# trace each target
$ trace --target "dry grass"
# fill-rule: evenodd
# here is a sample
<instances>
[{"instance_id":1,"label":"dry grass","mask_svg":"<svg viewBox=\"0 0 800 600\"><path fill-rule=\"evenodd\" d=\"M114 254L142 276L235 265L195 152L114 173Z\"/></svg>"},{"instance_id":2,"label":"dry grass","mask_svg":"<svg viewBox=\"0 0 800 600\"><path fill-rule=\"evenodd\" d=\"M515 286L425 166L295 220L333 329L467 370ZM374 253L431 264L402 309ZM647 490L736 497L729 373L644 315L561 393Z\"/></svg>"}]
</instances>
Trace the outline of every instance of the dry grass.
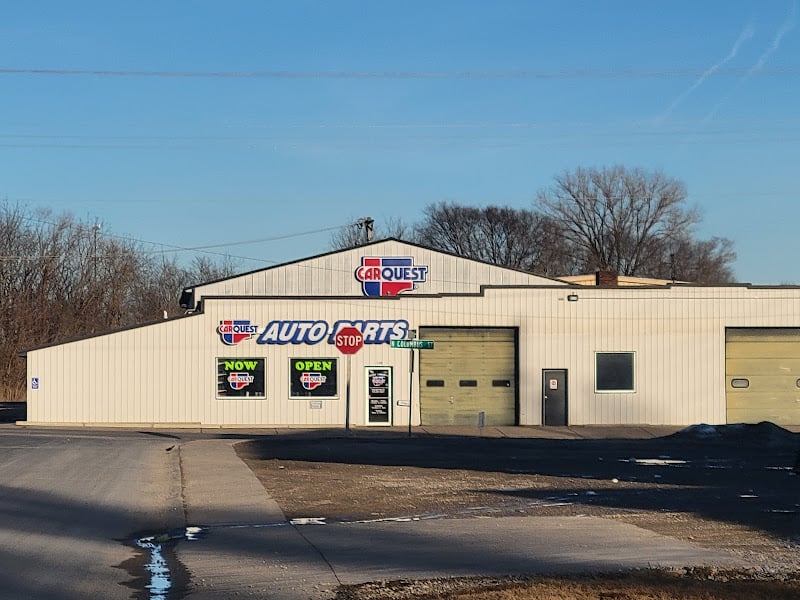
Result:
<instances>
[{"instance_id":1,"label":"dry grass","mask_svg":"<svg viewBox=\"0 0 800 600\"><path fill-rule=\"evenodd\" d=\"M800 587L797 583L775 582L754 582L730 581L726 582L667 579L660 577L630 577L621 579L597 579L581 582L562 579L549 579L533 582L523 586L503 590L470 592L447 596L448 600L655 600L786 600L800 598Z\"/></svg>"},{"instance_id":2,"label":"dry grass","mask_svg":"<svg viewBox=\"0 0 800 600\"><path fill-rule=\"evenodd\" d=\"M800 598L800 580L761 580L743 577L743 573L694 572L690 574L670 571L640 571L632 573L558 578L512 578L506 581L487 578L439 580L411 582L406 581L375 583L343 587L337 596L337 600L404 600L413 598L419 600L723 600L795 600Z\"/></svg>"}]
</instances>

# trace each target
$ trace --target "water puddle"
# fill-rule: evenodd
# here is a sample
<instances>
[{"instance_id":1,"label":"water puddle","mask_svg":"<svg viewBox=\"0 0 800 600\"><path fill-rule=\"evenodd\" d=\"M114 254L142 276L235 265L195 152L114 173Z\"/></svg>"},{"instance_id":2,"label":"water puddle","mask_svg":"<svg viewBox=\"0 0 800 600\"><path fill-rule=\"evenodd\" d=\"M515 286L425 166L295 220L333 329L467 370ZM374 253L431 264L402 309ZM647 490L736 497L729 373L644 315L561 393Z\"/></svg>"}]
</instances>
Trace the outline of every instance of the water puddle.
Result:
<instances>
[{"instance_id":1,"label":"water puddle","mask_svg":"<svg viewBox=\"0 0 800 600\"><path fill-rule=\"evenodd\" d=\"M149 553L149 560L144 567L149 576L149 581L145 586L149 593L150 600L167 600L172 583L168 564L163 554L162 545L153 541L137 540L136 545Z\"/></svg>"},{"instance_id":2,"label":"water puddle","mask_svg":"<svg viewBox=\"0 0 800 600\"><path fill-rule=\"evenodd\" d=\"M177 569L182 571L174 554L174 548L181 540L198 541L201 537L205 530L198 527L188 527L162 533L140 537L133 541L133 545L144 552L143 574L138 569L133 573L137 578L133 585L144 593L136 595L143 600L171 600L181 597L183 593L179 589L183 585L176 585L176 582L185 583L186 578L184 572L176 573Z\"/></svg>"}]
</instances>

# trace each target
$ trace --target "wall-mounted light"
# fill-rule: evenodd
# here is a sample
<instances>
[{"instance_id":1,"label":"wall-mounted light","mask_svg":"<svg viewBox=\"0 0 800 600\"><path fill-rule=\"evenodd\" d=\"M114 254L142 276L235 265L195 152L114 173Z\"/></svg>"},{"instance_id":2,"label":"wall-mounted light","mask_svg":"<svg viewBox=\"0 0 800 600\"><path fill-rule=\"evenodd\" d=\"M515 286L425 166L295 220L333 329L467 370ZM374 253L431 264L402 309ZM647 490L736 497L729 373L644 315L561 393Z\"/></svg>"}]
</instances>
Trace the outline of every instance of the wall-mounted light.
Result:
<instances>
[{"instance_id":1,"label":"wall-mounted light","mask_svg":"<svg viewBox=\"0 0 800 600\"><path fill-rule=\"evenodd\" d=\"M579 298L577 294L573 293L567 296L567 301L572 302L577 302Z\"/></svg>"}]
</instances>

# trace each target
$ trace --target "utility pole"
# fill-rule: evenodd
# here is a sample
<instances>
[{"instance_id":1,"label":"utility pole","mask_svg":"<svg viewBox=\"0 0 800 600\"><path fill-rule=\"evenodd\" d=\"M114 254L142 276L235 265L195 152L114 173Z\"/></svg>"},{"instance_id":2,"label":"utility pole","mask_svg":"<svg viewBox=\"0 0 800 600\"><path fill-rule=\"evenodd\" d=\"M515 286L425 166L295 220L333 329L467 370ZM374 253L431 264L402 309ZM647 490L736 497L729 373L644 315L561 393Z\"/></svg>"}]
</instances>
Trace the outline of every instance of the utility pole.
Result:
<instances>
[{"instance_id":1,"label":"utility pole","mask_svg":"<svg viewBox=\"0 0 800 600\"><path fill-rule=\"evenodd\" d=\"M97 242L98 234L101 228L100 224L96 221L93 227L93 280L96 284L97 276L97 262L98 258L97 253Z\"/></svg>"},{"instance_id":2,"label":"utility pole","mask_svg":"<svg viewBox=\"0 0 800 600\"><path fill-rule=\"evenodd\" d=\"M357 226L364 229L364 243L368 243L373 240L374 224L374 220L370 217L361 217L356 223Z\"/></svg>"}]
</instances>

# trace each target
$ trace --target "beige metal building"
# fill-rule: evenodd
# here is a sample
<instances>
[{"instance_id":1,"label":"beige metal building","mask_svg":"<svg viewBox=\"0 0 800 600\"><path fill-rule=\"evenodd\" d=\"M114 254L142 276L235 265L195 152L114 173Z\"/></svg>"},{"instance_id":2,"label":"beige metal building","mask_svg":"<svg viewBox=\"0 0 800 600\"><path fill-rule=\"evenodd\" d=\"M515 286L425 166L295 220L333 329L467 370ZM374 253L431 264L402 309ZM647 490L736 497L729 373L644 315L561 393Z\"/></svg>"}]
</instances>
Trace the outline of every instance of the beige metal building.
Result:
<instances>
[{"instance_id":1,"label":"beige metal building","mask_svg":"<svg viewBox=\"0 0 800 600\"><path fill-rule=\"evenodd\" d=\"M769 420L781 424L800 424L800 289L794 287L706 286L676 285L585 287L469 260L396 240L387 240L199 285L183 292L186 316L27 351L28 422L41 424L263 426L405 425L411 423L477 425L479 418L486 424L715 424ZM413 338L433 341L433 349L398 348L393 345L427 345Z\"/></svg>"}]
</instances>

